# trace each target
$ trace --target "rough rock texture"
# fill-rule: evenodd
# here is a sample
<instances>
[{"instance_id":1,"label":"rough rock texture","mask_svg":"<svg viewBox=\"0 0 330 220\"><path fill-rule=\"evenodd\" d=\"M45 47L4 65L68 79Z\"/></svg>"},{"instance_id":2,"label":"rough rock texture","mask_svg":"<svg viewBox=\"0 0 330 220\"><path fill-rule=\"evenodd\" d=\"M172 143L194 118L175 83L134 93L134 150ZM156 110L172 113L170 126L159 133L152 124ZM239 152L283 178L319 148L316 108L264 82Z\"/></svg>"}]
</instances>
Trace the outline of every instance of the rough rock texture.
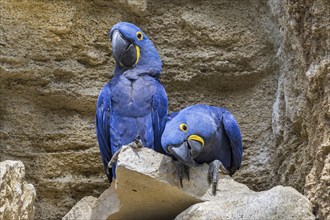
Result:
<instances>
[{"instance_id":1,"label":"rough rock texture","mask_svg":"<svg viewBox=\"0 0 330 220\"><path fill-rule=\"evenodd\" d=\"M273 184L283 184L292 186L307 195L314 205L315 211L321 219L330 219L330 113L330 2L321 0L311 1L284 1L270 0L269 4L275 19L279 24L281 36L276 61L278 65L278 85L273 108L273 129L276 147L272 156L273 172Z\"/></svg>"},{"instance_id":2,"label":"rough rock texture","mask_svg":"<svg viewBox=\"0 0 330 220\"><path fill-rule=\"evenodd\" d=\"M13 219L22 220L30 220L34 219L35 208L34 207L36 192L33 185L25 182L25 169L23 164L19 161L13 161L7 160L0 163L0 219L7 220Z\"/></svg>"},{"instance_id":3,"label":"rough rock texture","mask_svg":"<svg viewBox=\"0 0 330 220\"><path fill-rule=\"evenodd\" d=\"M164 73L162 79L168 93L170 110L177 110L190 104L203 103L226 107L232 111L239 123L243 134L244 150L244 159L241 170L234 178L255 190L265 190L277 184L290 185L309 196L314 205L315 211L321 219L329 216L329 141L329 20L330 2L325 0L267 0L234 1L230 0L196 2L187 0L171 1L122 0L118 1L98 0L93 1L63 0L16 1L2 0L0 10L1 17L0 38L0 161L8 159L22 160L26 166L26 178L35 185L37 190L36 219L57 219L63 217L74 204L86 195L98 196L108 185L105 177L96 143L94 122L95 106L98 92L111 76L114 66L106 30L121 20L133 22L140 26L151 38L159 51L164 63Z\"/></svg>"},{"instance_id":4,"label":"rough rock texture","mask_svg":"<svg viewBox=\"0 0 330 220\"><path fill-rule=\"evenodd\" d=\"M91 219L93 209L95 205L97 199L95 197L91 196L86 196L77 203L70 211L70 212L65 215L62 219L63 220L82 220Z\"/></svg>"},{"instance_id":5,"label":"rough rock texture","mask_svg":"<svg viewBox=\"0 0 330 220\"><path fill-rule=\"evenodd\" d=\"M117 178L114 184L100 196L93 211L92 219L107 219L106 215L111 219L172 219L183 210L195 203L203 201L200 198L205 194L209 187L207 180L208 165L191 169L190 174L191 181L183 180L184 187L182 190L176 174L176 167L171 158L146 148L138 149L133 149L125 146L119 156L116 170Z\"/></svg>"},{"instance_id":6,"label":"rough rock texture","mask_svg":"<svg viewBox=\"0 0 330 220\"><path fill-rule=\"evenodd\" d=\"M314 220L315 216L313 215L311 202L304 196L294 189L290 187L277 186L267 191L257 192L251 191L244 185L236 182L230 178L222 179L219 184L220 192L218 192L217 197L213 198L209 201L193 205L175 218L177 220L218 220L239 219L268 220L295 219ZM235 187L235 191L231 189Z\"/></svg>"},{"instance_id":7,"label":"rough rock texture","mask_svg":"<svg viewBox=\"0 0 330 220\"><path fill-rule=\"evenodd\" d=\"M220 175L219 181L217 195L213 196L207 180L208 165L204 164L203 166L191 169L190 176L190 181L184 180L182 189L179 183L175 166L171 158L157 153L147 148L135 149L125 146L119 156L118 161L117 178L116 182L99 197L95 203L95 197L92 197L93 208L93 213L85 215L85 219L175 219L219 219L315 219L312 210L311 202L304 196L291 187L277 186L267 191L255 192L249 189L246 185L235 182L231 177ZM73 208L66 216L71 216L71 219L81 219L81 213L85 213L85 209L82 205L88 197L86 197L78 203Z\"/></svg>"}]
</instances>

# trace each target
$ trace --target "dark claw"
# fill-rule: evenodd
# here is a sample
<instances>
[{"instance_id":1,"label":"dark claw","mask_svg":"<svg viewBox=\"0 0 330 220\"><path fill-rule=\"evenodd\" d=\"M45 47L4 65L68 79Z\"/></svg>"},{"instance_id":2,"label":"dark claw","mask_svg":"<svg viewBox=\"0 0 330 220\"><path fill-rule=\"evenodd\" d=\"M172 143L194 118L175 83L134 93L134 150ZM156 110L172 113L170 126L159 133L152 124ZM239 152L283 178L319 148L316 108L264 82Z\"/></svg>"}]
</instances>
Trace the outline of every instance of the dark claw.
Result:
<instances>
[{"instance_id":1,"label":"dark claw","mask_svg":"<svg viewBox=\"0 0 330 220\"><path fill-rule=\"evenodd\" d=\"M181 187L183 188L183 182L182 184L184 173L187 177L189 181L190 180L189 173L189 166L187 166L182 163L178 161L174 161L175 165L176 164L178 175L178 179L179 177Z\"/></svg>"},{"instance_id":2,"label":"dark claw","mask_svg":"<svg viewBox=\"0 0 330 220\"><path fill-rule=\"evenodd\" d=\"M212 193L215 197L216 194L219 177L219 167L221 171L222 172L226 174L229 174L229 172L224 166L221 161L217 160L213 160L209 165L209 172L208 179L210 184L212 184Z\"/></svg>"},{"instance_id":3,"label":"dark claw","mask_svg":"<svg viewBox=\"0 0 330 220\"><path fill-rule=\"evenodd\" d=\"M212 183L213 171L214 173L213 169L214 171L214 166L212 161L209 165L208 180L210 184Z\"/></svg>"},{"instance_id":4,"label":"dark claw","mask_svg":"<svg viewBox=\"0 0 330 220\"><path fill-rule=\"evenodd\" d=\"M182 184L183 176L183 164L181 162L175 161L175 162L177 169L178 179L179 177L181 187L183 188L183 182Z\"/></svg>"},{"instance_id":5,"label":"dark claw","mask_svg":"<svg viewBox=\"0 0 330 220\"><path fill-rule=\"evenodd\" d=\"M115 152L108 164L108 169L111 169L114 163L115 164L117 162L119 154L121 150L119 150Z\"/></svg>"},{"instance_id":6,"label":"dark claw","mask_svg":"<svg viewBox=\"0 0 330 220\"><path fill-rule=\"evenodd\" d=\"M137 136L134 141L128 144L127 146L130 146L132 148L136 148L134 149L138 148L142 148L143 146L140 140L140 138L141 137Z\"/></svg>"},{"instance_id":7,"label":"dark claw","mask_svg":"<svg viewBox=\"0 0 330 220\"><path fill-rule=\"evenodd\" d=\"M183 165L184 172L187 177L187 178L190 182L189 170L189 166L185 165Z\"/></svg>"},{"instance_id":8,"label":"dark claw","mask_svg":"<svg viewBox=\"0 0 330 220\"><path fill-rule=\"evenodd\" d=\"M225 168L221 161L219 161L220 163L220 167L219 168L221 172L222 173L226 175L229 175L230 173L230 171Z\"/></svg>"}]
</instances>

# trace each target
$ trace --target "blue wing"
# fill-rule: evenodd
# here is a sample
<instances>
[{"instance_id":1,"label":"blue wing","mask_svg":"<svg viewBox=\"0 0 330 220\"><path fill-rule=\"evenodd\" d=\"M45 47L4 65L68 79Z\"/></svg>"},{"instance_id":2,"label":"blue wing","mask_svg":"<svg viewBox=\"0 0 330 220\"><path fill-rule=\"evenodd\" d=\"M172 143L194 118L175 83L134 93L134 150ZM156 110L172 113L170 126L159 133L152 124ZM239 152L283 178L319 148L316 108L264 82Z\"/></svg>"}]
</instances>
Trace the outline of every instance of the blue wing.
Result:
<instances>
[{"instance_id":1,"label":"blue wing","mask_svg":"<svg viewBox=\"0 0 330 220\"><path fill-rule=\"evenodd\" d=\"M169 121L175 117L176 117L176 116L179 112L178 110L177 112L173 112L168 114L166 120L166 122Z\"/></svg>"},{"instance_id":2,"label":"blue wing","mask_svg":"<svg viewBox=\"0 0 330 220\"><path fill-rule=\"evenodd\" d=\"M241 133L238 125L234 117L230 112L224 110L223 115L223 123L225 131L230 141L231 148L232 152L232 166L230 166L234 169L232 173L239 169L242 161L242 151L243 153L242 140Z\"/></svg>"},{"instance_id":3,"label":"blue wing","mask_svg":"<svg viewBox=\"0 0 330 220\"><path fill-rule=\"evenodd\" d=\"M112 181L112 170L108 170L107 166L112 156L110 141L110 122L111 116L110 118L111 108L111 92L110 85L108 82L108 84L104 86L99 95L96 108L96 128L97 138L102 159L104 166L105 171L110 182Z\"/></svg>"},{"instance_id":4,"label":"blue wing","mask_svg":"<svg viewBox=\"0 0 330 220\"><path fill-rule=\"evenodd\" d=\"M153 101L152 124L154 132L154 150L161 153L165 154L165 152L162 147L161 144L161 136L165 127L168 110L168 101L166 93L164 87L159 83L157 83L157 89L155 94L153 97Z\"/></svg>"}]
</instances>

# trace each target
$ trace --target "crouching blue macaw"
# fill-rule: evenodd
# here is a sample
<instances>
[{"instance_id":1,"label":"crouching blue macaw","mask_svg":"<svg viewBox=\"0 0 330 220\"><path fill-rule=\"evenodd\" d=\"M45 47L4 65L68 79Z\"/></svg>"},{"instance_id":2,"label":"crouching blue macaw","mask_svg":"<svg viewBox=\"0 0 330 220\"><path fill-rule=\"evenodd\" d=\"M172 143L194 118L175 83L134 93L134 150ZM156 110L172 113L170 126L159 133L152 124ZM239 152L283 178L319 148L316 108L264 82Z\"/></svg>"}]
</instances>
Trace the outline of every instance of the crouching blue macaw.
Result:
<instances>
[{"instance_id":1,"label":"crouching blue macaw","mask_svg":"<svg viewBox=\"0 0 330 220\"><path fill-rule=\"evenodd\" d=\"M178 166L178 170L181 186L184 172L189 177L189 167L193 166L197 166L203 163L207 163L210 165L209 170L209 180L212 184L212 192L215 196L218 182L218 173L219 169L226 174L233 175L240 167L242 159L242 139L239 127L233 116L227 109L199 104L188 107L180 111L171 114L165 127L161 140L162 146L166 152L173 156L177 160Z\"/></svg>"},{"instance_id":2,"label":"crouching blue macaw","mask_svg":"<svg viewBox=\"0 0 330 220\"><path fill-rule=\"evenodd\" d=\"M128 144L137 140L141 141L143 146L151 148L160 153L165 153L161 146L161 136L167 114L168 102L164 87L160 84L159 79L162 69L162 63L157 51L153 44L142 30L133 24L124 22L120 22L111 29L109 34L112 44L112 50L116 65L113 79L104 86L99 95L96 108L96 126L97 138L102 159L107 176L110 182L115 175L115 163L110 164L111 158L117 153L122 146Z\"/></svg>"}]
</instances>

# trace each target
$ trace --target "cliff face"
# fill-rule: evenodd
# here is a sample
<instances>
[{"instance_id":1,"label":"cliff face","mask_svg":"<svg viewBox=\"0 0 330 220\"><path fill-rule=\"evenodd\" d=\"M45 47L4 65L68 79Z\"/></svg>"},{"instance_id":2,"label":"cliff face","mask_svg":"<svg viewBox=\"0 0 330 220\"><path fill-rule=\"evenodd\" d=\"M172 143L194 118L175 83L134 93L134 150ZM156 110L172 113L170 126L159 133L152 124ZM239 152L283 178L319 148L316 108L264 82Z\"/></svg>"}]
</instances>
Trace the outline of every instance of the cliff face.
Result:
<instances>
[{"instance_id":1,"label":"cliff face","mask_svg":"<svg viewBox=\"0 0 330 220\"><path fill-rule=\"evenodd\" d=\"M35 217L45 219L62 217L76 202L86 195L99 195L108 185L103 171L95 137L94 114L98 92L111 77L114 67L107 31L116 23L122 20L135 23L143 29L155 44L163 61L162 81L168 93L170 110L177 110L193 103L204 103L228 108L236 117L243 133L244 157L241 171L234 175L235 180L246 184L254 190L267 189L277 184L290 185L309 197L320 217L329 215L327 184L329 180L330 141L329 122L329 75L330 70L329 51L330 4L326 1L255 1L203 1L203 3L191 1L170 2L156 1L33 1L3 1L0 10L1 15L0 104L0 160L10 159L21 160L26 167L26 178L36 186L37 196Z\"/></svg>"},{"instance_id":2,"label":"cliff face","mask_svg":"<svg viewBox=\"0 0 330 220\"><path fill-rule=\"evenodd\" d=\"M272 155L273 173L273 184L283 184L292 186L307 195L314 205L315 211L322 219L330 216L329 195L330 161L330 62L330 3L326 1L269 1L270 6L275 19L279 24L281 35L281 45L277 52L278 74L278 81L277 90L273 107L273 132L275 139L275 151Z\"/></svg>"}]
</instances>

